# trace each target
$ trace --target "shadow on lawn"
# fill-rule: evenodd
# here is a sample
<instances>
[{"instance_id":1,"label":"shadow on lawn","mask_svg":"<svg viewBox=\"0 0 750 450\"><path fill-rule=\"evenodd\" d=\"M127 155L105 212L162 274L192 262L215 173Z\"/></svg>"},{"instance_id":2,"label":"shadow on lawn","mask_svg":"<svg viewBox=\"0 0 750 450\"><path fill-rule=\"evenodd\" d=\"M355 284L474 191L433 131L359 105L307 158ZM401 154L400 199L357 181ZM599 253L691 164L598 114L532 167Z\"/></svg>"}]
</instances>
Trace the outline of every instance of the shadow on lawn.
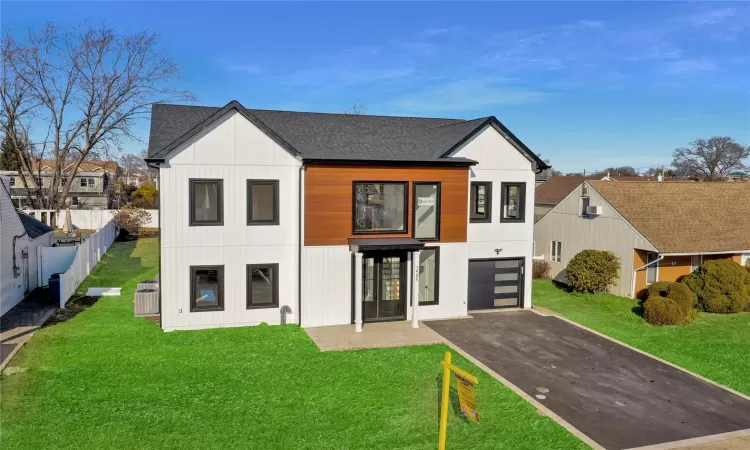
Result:
<instances>
[{"instance_id":1,"label":"shadow on lawn","mask_svg":"<svg viewBox=\"0 0 750 450\"><path fill-rule=\"evenodd\" d=\"M451 381L449 397L449 401L453 412L453 416L457 417L464 421L468 422L468 419L460 413L460 404L454 380L455 376L452 372L450 375ZM438 429L440 424L440 409L442 401L442 396L443 388L442 390L443 375L441 374L436 377L437 393L437 398L436 400L438 407L437 423Z\"/></svg>"},{"instance_id":2,"label":"shadow on lawn","mask_svg":"<svg viewBox=\"0 0 750 450\"><path fill-rule=\"evenodd\" d=\"M121 287L124 291L133 284L130 280L134 274L150 269L142 264L142 257L132 255L136 250L136 240L126 242L115 242L104 257L84 281L82 285L86 287ZM59 309L54 314L42 327L47 327L68 321L93 306L99 301L100 297L92 297L76 293L68 301L65 308Z\"/></svg>"}]
</instances>

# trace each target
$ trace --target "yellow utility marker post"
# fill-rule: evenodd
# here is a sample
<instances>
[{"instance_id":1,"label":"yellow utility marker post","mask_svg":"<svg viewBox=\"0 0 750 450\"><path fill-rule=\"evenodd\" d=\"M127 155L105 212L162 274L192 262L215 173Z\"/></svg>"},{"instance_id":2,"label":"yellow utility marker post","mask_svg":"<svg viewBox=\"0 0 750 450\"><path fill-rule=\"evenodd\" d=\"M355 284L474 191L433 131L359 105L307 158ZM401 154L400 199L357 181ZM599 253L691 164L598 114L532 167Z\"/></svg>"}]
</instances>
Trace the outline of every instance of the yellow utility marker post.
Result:
<instances>
[{"instance_id":1,"label":"yellow utility marker post","mask_svg":"<svg viewBox=\"0 0 750 450\"><path fill-rule=\"evenodd\" d=\"M473 389L473 385L478 383L477 378L465 371L451 364L451 353L447 350L444 355L444 360L440 362L444 366L443 376L440 419L439 442L439 450L445 450L447 429L448 411L450 396L450 381L451 371L455 372L457 379L457 387L461 408L461 412L471 421L478 423L479 419Z\"/></svg>"}]
</instances>

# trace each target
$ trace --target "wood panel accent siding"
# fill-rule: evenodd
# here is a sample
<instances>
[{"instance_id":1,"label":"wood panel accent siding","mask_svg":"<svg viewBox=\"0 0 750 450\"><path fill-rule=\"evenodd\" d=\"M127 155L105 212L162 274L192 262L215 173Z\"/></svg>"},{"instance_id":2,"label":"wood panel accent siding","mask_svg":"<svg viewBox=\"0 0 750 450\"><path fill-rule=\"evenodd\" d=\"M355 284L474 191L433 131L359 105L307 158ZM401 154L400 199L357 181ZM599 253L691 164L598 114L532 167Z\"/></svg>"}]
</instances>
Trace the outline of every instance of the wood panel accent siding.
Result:
<instances>
[{"instance_id":1,"label":"wood panel accent siding","mask_svg":"<svg viewBox=\"0 0 750 450\"><path fill-rule=\"evenodd\" d=\"M441 193L440 242L466 242L468 221L468 191L469 181L468 168L464 167L377 166L360 165L307 165L305 169L305 214L304 246L317 246L347 245L350 237L364 238L411 237L414 231L412 222L413 182L441 182ZM352 230L353 181L394 182L408 182L408 216L407 225L408 233L402 234L353 235Z\"/></svg>"}]
</instances>

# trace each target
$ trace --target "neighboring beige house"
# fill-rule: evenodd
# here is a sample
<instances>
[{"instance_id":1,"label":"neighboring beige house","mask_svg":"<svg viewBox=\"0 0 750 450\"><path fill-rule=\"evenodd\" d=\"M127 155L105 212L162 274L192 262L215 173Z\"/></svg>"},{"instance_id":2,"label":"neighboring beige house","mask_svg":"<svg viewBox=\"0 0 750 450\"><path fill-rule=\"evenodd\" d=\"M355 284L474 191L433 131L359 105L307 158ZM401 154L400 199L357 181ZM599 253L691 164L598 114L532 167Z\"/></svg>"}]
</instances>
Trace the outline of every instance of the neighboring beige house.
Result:
<instances>
[{"instance_id":1,"label":"neighboring beige house","mask_svg":"<svg viewBox=\"0 0 750 450\"><path fill-rule=\"evenodd\" d=\"M631 182L636 181L648 181L655 182L659 179L655 176L604 176L599 175L595 176L552 176L542 183L537 185L535 196L535 205L534 212L535 222L537 222L569 194L576 187L586 180L621 181ZM675 181L673 178L667 181Z\"/></svg>"},{"instance_id":2,"label":"neighboring beige house","mask_svg":"<svg viewBox=\"0 0 750 450\"><path fill-rule=\"evenodd\" d=\"M572 256L585 249L611 250L622 260L620 278L612 290L614 294L631 297L642 294L647 285L655 281L674 281L688 274L707 259L730 259L741 264L750 264L750 183L699 183L617 182L586 179L577 186L534 226L535 254L551 262L553 278L565 282L565 268Z\"/></svg>"},{"instance_id":3,"label":"neighboring beige house","mask_svg":"<svg viewBox=\"0 0 750 450\"><path fill-rule=\"evenodd\" d=\"M110 187L117 183L118 171L118 165L116 161L85 161L80 164L76 172L72 174L73 161L71 161L63 170L63 177L74 176L66 203L72 208L91 209L107 209L110 205ZM16 207L23 208L30 204L28 197L29 193L24 186L23 181L17 171L2 171L0 174L9 177L11 198ZM51 186L54 161L50 160L41 160L34 169L33 177L37 178L37 183L41 183L42 189L47 189ZM32 175L27 175L27 185L32 186ZM34 191L32 187L32 196Z\"/></svg>"}]
</instances>

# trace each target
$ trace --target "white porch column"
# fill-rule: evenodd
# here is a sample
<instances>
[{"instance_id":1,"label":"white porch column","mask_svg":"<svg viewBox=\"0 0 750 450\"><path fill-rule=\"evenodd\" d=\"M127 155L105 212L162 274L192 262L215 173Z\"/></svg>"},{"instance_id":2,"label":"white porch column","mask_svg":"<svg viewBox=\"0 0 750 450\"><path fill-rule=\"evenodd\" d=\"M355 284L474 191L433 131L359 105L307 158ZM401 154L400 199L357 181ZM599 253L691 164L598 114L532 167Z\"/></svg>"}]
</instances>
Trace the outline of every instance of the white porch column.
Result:
<instances>
[{"instance_id":1,"label":"white porch column","mask_svg":"<svg viewBox=\"0 0 750 450\"><path fill-rule=\"evenodd\" d=\"M411 266L412 272L412 283L411 281L412 289L412 328L419 328L417 314L419 299L419 277L420 255L420 251L414 251L412 254L412 262Z\"/></svg>"},{"instance_id":2,"label":"white porch column","mask_svg":"<svg viewBox=\"0 0 750 450\"><path fill-rule=\"evenodd\" d=\"M353 274L355 288L354 293L355 321L355 332L362 332L362 316L363 300L362 296L363 290L363 272L362 268L363 260L363 255L360 251L355 254L354 272Z\"/></svg>"}]
</instances>

